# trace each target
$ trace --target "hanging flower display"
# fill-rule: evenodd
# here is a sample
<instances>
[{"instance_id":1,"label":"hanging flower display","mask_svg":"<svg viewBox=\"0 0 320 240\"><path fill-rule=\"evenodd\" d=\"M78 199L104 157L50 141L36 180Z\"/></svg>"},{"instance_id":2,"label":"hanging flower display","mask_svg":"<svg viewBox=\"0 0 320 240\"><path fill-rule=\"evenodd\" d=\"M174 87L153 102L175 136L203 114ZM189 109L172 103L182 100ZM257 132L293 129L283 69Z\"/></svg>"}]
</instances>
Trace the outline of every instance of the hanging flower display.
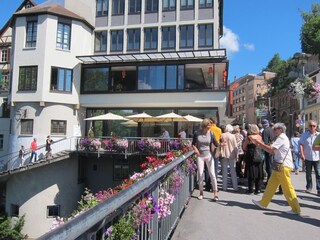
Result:
<instances>
[{"instance_id":1,"label":"hanging flower display","mask_svg":"<svg viewBox=\"0 0 320 240\"><path fill-rule=\"evenodd\" d=\"M320 84L307 77L303 78L305 79L298 79L290 84L288 88L288 91L292 98L299 98L306 97L311 100L318 99L320 96Z\"/></svg>"}]
</instances>

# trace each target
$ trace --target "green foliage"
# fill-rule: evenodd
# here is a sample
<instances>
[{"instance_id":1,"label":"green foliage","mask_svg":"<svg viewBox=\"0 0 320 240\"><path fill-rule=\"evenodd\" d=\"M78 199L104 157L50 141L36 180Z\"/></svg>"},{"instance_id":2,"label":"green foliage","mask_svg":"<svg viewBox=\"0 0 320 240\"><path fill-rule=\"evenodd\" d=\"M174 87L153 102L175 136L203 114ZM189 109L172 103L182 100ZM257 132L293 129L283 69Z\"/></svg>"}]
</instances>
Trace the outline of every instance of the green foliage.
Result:
<instances>
[{"instance_id":1,"label":"green foliage","mask_svg":"<svg viewBox=\"0 0 320 240\"><path fill-rule=\"evenodd\" d=\"M95 195L87 188L85 188L84 195L81 195L81 200L77 203L79 204L77 209L72 215L74 216L95 206L98 205L98 201Z\"/></svg>"},{"instance_id":2,"label":"green foliage","mask_svg":"<svg viewBox=\"0 0 320 240\"><path fill-rule=\"evenodd\" d=\"M301 42L301 47L303 52L312 54L316 55L320 55L320 4L313 4L310 13L304 12L300 13L304 21L304 23L301 28L300 38Z\"/></svg>"},{"instance_id":3,"label":"green foliage","mask_svg":"<svg viewBox=\"0 0 320 240\"><path fill-rule=\"evenodd\" d=\"M24 218L25 216L20 217L15 223L10 216L9 218L7 215L4 215L0 216L0 239L11 240L18 240L27 239L27 236L22 234L21 232L25 222Z\"/></svg>"},{"instance_id":4,"label":"green foliage","mask_svg":"<svg viewBox=\"0 0 320 240\"><path fill-rule=\"evenodd\" d=\"M107 238L105 239L112 240L131 240L132 238L136 233L135 234L135 229L132 217L130 211L128 214L120 218L118 222L108 229L107 232L109 231L109 233L107 233Z\"/></svg>"},{"instance_id":5,"label":"green foliage","mask_svg":"<svg viewBox=\"0 0 320 240\"><path fill-rule=\"evenodd\" d=\"M268 82L271 86L270 95L274 95L277 90L280 89L286 88L288 87L290 83L294 81L294 78L289 78L288 76L289 72L293 71L296 67L296 62L292 59L291 58L287 60L282 60L279 54L278 53L274 55L274 56L269 62L266 68L263 69L263 71L268 71L277 73L276 77Z\"/></svg>"}]
</instances>

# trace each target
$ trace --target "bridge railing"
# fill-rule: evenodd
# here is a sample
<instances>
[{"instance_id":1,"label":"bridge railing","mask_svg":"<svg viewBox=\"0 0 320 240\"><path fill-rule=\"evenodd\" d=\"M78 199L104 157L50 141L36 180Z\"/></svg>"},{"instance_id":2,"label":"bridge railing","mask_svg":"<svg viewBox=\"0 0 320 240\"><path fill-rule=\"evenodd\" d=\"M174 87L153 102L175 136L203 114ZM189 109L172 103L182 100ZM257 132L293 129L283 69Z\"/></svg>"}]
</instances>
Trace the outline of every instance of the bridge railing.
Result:
<instances>
[{"instance_id":1,"label":"bridge railing","mask_svg":"<svg viewBox=\"0 0 320 240\"><path fill-rule=\"evenodd\" d=\"M31 151L31 149L25 149L26 153L22 156L20 156L19 151L18 151L1 156L0 157L0 172L17 168L30 163ZM76 149L77 141L78 137L72 137L68 138L65 138L56 140L51 144L51 148L53 153L56 153L64 151L75 151ZM37 160L40 160L45 158L46 151L45 148L45 144L38 146L37 151L36 149L37 156Z\"/></svg>"},{"instance_id":2,"label":"bridge railing","mask_svg":"<svg viewBox=\"0 0 320 240\"><path fill-rule=\"evenodd\" d=\"M168 184L163 185L163 180L173 169L178 170L183 178L183 183L179 191L175 196L175 200L171 206L171 215L159 220L156 212L153 218L148 224L141 225L140 229L138 239L142 240L146 239L151 240L169 239L185 207L194 188L194 176L191 174L187 174L185 170L180 166L194 153L191 151L182 156L154 172L125 189L110 198L105 200L98 205L92 208L72 219L55 229L38 238L40 240L62 240L66 239L70 240L74 239L79 240L92 240L105 239L105 233L110 225L112 225L117 217L126 211L130 205L138 199L143 197L147 193L151 194L157 203L160 194L159 190L164 188L166 190L169 188Z\"/></svg>"}]
</instances>

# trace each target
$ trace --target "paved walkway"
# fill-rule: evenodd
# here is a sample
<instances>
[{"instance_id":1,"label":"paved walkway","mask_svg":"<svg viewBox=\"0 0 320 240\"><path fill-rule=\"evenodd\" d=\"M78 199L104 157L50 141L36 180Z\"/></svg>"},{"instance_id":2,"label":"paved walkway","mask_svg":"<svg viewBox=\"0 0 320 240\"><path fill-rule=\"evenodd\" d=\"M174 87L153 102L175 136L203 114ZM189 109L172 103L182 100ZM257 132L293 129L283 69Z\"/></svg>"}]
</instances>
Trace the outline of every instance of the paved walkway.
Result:
<instances>
[{"instance_id":1,"label":"paved walkway","mask_svg":"<svg viewBox=\"0 0 320 240\"><path fill-rule=\"evenodd\" d=\"M267 210L261 210L251 203L252 199L259 200L263 194L255 195L251 195L245 194L245 187L238 194L230 190L226 192L222 191L219 192L219 202L212 202L213 193L205 192L205 198L202 200L198 200L199 191L195 190L191 199L171 239L174 240L213 240L211 239L224 240L234 239L241 240L262 240L283 240L287 239L294 240L320 240L320 197L316 195L316 191L314 188L312 194L305 193L305 172L298 175L291 174L293 184L297 193L302 212L300 216L285 214L290 208L283 195L275 195ZM315 178L313 174L313 182Z\"/></svg>"}]
</instances>

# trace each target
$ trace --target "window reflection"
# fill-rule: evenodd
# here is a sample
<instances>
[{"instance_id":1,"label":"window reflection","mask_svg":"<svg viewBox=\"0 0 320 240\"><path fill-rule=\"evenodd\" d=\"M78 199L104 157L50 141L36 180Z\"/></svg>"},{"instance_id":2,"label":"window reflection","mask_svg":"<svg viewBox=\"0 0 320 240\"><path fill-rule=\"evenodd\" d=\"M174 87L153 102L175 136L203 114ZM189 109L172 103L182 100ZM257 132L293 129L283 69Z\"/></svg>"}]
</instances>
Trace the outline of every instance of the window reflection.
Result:
<instances>
[{"instance_id":1,"label":"window reflection","mask_svg":"<svg viewBox=\"0 0 320 240\"><path fill-rule=\"evenodd\" d=\"M109 72L109 68L84 68L83 71L83 76L82 80L83 86L83 91L86 92L90 92L94 91L95 92L100 92L107 91L108 89Z\"/></svg>"}]
</instances>

